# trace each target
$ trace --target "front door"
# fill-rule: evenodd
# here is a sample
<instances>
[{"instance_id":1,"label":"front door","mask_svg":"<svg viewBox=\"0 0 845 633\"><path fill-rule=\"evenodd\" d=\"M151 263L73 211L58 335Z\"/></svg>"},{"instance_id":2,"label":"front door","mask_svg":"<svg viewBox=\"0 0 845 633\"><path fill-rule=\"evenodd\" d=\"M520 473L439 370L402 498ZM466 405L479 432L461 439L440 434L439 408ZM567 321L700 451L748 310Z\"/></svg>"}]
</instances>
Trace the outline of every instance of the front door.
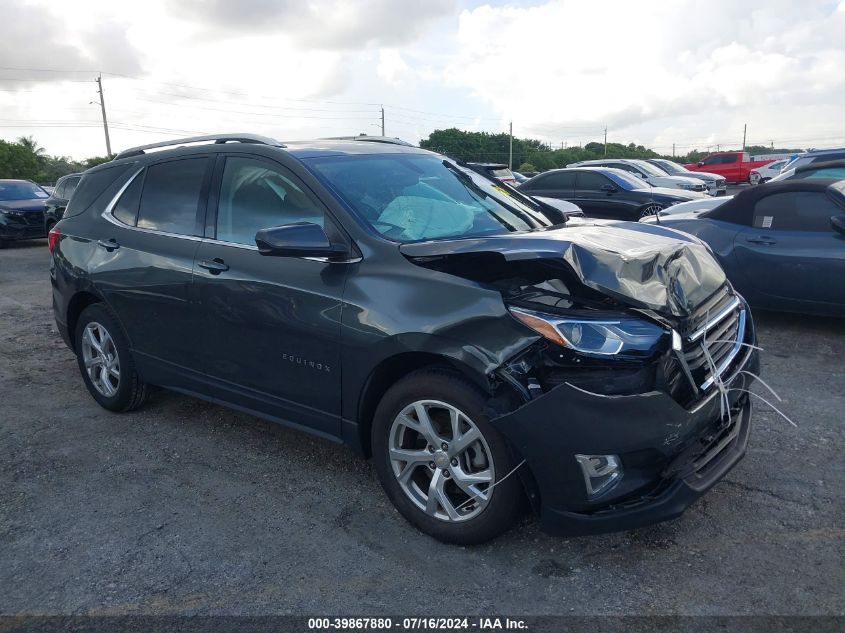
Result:
<instances>
[{"instance_id":1,"label":"front door","mask_svg":"<svg viewBox=\"0 0 845 633\"><path fill-rule=\"evenodd\" d=\"M794 309L812 309L820 304L845 305L845 263L845 238L834 231L830 224L830 217L842 212L823 192L796 191L773 194L759 200L754 208L752 225L743 227L735 237L735 252L747 285L754 286L765 302L767 298L776 306L785 301Z\"/></svg>"},{"instance_id":2,"label":"front door","mask_svg":"<svg viewBox=\"0 0 845 633\"><path fill-rule=\"evenodd\" d=\"M340 342L341 300L348 266L309 259L265 256L259 253L254 240L257 230L298 222L312 222L323 226L330 221L318 200L286 167L262 157L234 153L218 159L214 180L208 234L197 250L194 268L194 292L201 317L199 324L203 372L223 394L223 399L332 436L340 436L341 387Z\"/></svg>"}]
</instances>

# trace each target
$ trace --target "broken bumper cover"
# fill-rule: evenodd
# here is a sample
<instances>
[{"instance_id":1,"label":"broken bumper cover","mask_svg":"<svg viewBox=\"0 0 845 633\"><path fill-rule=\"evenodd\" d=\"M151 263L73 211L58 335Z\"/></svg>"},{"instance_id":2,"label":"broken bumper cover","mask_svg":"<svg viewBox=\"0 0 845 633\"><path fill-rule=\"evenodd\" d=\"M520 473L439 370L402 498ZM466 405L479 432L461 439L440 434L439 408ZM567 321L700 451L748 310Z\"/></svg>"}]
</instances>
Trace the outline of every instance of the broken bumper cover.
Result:
<instances>
[{"instance_id":1,"label":"broken bumper cover","mask_svg":"<svg viewBox=\"0 0 845 633\"><path fill-rule=\"evenodd\" d=\"M593 534L631 529L675 518L733 468L745 454L751 426L751 404L749 396L743 392L753 380L744 371L755 373L759 370L758 351L749 348L724 379L731 411L730 422L723 419L719 391L714 389L691 409L686 409L665 393L657 391L638 395L606 396L563 384L532 400L513 412L495 419L493 423L527 462L539 493L541 526L549 533L564 535ZM619 455L625 474L613 488L593 499L587 497L583 476L574 454Z\"/></svg>"}]
</instances>

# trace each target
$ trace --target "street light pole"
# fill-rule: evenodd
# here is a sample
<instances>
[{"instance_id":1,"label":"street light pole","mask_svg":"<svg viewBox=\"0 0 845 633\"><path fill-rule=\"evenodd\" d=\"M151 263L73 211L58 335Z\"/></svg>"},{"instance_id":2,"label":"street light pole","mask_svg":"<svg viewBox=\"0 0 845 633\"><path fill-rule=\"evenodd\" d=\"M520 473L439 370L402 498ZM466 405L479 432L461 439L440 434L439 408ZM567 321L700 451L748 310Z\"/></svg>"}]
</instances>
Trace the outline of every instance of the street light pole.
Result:
<instances>
[{"instance_id":1,"label":"street light pole","mask_svg":"<svg viewBox=\"0 0 845 633\"><path fill-rule=\"evenodd\" d=\"M511 120L509 128L509 169L513 169L513 125Z\"/></svg>"}]
</instances>

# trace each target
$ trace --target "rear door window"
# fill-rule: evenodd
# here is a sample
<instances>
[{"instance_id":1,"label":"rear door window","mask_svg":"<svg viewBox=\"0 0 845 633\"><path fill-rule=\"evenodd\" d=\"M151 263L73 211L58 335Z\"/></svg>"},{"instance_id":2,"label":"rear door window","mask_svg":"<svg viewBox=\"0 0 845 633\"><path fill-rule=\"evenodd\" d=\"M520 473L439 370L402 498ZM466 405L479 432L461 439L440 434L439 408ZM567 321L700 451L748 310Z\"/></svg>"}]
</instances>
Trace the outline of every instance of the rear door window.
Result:
<instances>
[{"instance_id":1,"label":"rear door window","mask_svg":"<svg viewBox=\"0 0 845 633\"><path fill-rule=\"evenodd\" d=\"M576 189L580 191L589 190L600 190L603 185L610 184L607 178L599 173L589 172L578 172L576 180Z\"/></svg>"},{"instance_id":2,"label":"rear door window","mask_svg":"<svg viewBox=\"0 0 845 633\"><path fill-rule=\"evenodd\" d=\"M69 200L75 191L80 180L80 176L75 176L67 178L64 184L64 189L62 197L64 199Z\"/></svg>"},{"instance_id":3,"label":"rear door window","mask_svg":"<svg viewBox=\"0 0 845 633\"><path fill-rule=\"evenodd\" d=\"M546 174L532 180L528 189L531 190L570 190L574 189L575 183L575 172L555 172Z\"/></svg>"},{"instance_id":4,"label":"rear door window","mask_svg":"<svg viewBox=\"0 0 845 633\"><path fill-rule=\"evenodd\" d=\"M143 228L181 235L195 235L197 231L197 217L201 199L201 194L206 175L209 159L204 157L173 160L155 164L147 168L140 200L137 224L138 228Z\"/></svg>"}]
</instances>

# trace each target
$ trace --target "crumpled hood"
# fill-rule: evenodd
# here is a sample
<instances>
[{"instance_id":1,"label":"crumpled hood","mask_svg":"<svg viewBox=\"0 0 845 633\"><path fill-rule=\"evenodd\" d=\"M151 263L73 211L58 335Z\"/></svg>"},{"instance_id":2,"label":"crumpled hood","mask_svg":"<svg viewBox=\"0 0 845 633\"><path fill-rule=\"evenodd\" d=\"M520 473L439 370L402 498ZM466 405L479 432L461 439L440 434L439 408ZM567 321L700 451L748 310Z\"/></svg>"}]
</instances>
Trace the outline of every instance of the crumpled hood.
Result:
<instances>
[{"instance_id":1,"label":"crumpled hood","mask_svg":"<svg viewBox=\"0 0 845 633\"><path fill-rule=\"evenodd\" d=\"M668 316L685 317L726 282L725 274L706 246L695 237L656 225L612 221L571 221L566 227L545 231L401 244L399 252L411 259L478 253L498 253L507 261L550 259L564 261L584 285L630 306L649 309Z\"/></svg>"}]
</instances>

